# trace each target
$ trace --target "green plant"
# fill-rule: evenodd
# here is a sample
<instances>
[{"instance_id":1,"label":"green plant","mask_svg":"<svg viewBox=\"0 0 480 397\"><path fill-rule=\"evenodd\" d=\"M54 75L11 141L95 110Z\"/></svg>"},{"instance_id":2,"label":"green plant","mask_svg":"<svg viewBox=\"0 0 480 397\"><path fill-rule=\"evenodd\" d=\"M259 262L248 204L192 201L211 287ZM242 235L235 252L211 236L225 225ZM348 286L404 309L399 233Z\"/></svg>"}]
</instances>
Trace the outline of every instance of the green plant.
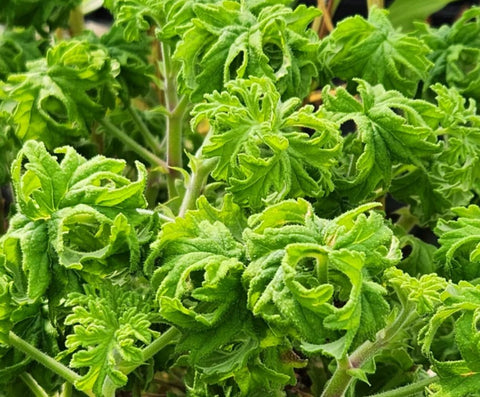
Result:
<instances>
[{"instance_id":1,"label":"green plant","mask_svg":"<svg viewBox=\"0 0 480 397\"><path fill-rule=\"evenodd\" d=\"M0 378L0 396L114 396L118 390L133 396L370 396L477 396L480 388L479 348L480 278L480 119L475 102L479 97L480 9L472 8L451 26L436 28L418 22L411 34L395 27L414 27L399 15L410 2L397 0L388 13L379 1L369 1L369 17L349 16L321 40L311 25L323 31L319 9L334 11L341 2L319 2L316 8L269 0L106 0L104 4L114 16L111 28L101 36L84 30L83 13L100 5L98 1L9 1L0 10L0 21L6 26L0 37ZM449 1L438 1L414 14L419 20ZM11 185L15 204L8 210Z\"/></svg>"}]
</instances>

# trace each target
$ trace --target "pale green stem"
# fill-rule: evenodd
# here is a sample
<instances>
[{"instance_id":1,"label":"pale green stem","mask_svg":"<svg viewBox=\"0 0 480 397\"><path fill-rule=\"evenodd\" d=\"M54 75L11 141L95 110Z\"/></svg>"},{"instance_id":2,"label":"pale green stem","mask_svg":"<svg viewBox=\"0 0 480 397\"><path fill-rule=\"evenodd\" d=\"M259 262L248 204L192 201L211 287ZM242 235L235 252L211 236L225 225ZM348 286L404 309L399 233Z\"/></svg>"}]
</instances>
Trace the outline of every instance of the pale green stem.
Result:
<instances>
[{"instance_id":1,"label":"pale green stem","mask_svg":"<svg viewBox=\"0 0 480 397\"><path fill-rule=\"evenodd\" d=\"M81 6L78 6L70 11L69 22L69 30L70 34L72 37L77 36L83 32L84 30L84 17Z\"/></svg>"},{"instance_id":2,"label":"pale green stem","mask_svg":"<svg viewBox=\"0 0 480 397\"><path fill-rule=\"evenodd\" d=\"M176 81L177 75L171 53L170 47L164 43L160 43L164 69L163 73L164 77L164 84L165 106L169 113L166 122L167 162L170 171L167 177L167 186L170 199L177 195L175 185L175 180L181 175L173 168L182 168L183 136L183 122L186 106L188 102L186 96L179 101Z\"/></svg>"},{"instance_id":3,"label":"pale green stem","mask_svg":"<svg viewBox=\"0 0 480 397\"><path fill-rule=\"evenodd\" d=\"M426 378L411 384L407 385L388 391L372 395L367 397L408 397L416 394L422 391L429 385L439 380L439 376L434 376L432 377Z\"/></svg>"},{"instance_id":4,"label":"pale green stem","mask_svg":"<svg viewBox=\"0 0 480 397\"><path fill-rule=\"evenodd\" d=\"M201 194L210 173L214 168L217 162L216 158L202 159L197 170L191 174L191 177L181 204L179 212L179 216L182 217L185 215L186 211L190 209L194 209L196 201Z\"/></svg>"},{"instance_id":5,"label":"pale green stem","mask_svg":"<svg viewBox=\"0 0 480 397\"><path fill-rule=\"evenodd\" d=\"M384 9L384 0L367 0L367 5L369 10L373 7L375 6L382 9L383 7Z\"/></svg>"},{"instance_id":6,"label":"pale green stem","mask_svg":"<svg viewBox=\"0 0 480 397\"><path fill-rule=\"evenodd\" d=\"M102 397L115 397L116 391L116 385L111 381L110 377L107 376L105 379L102 389Z\"/></svg>"},{"instance_id":7,"label":"pale green stem","mask_svg":"<svg viewBox=\"0 0 480 397\"><path fill-rule=\"evenodd\" d=\"M71 383L65 382L62 387L62 390L61 397L72 397L73 395L73 387Z\"/></svg>"},{"instance_id":8,"label":"pale green stem","mask_svg":"<svg viewBox=\"0 0 480 397\"><path fill-rule=\"evenodd\" d=\"M81 378L80 375L70 369L51 357L41 351L29 343L10 331L9 336L9 342L11 346L24 353L29 357L35 360L70 383L74 384Z\"/></svg>"},{"instance_id":9,"label":"pale green stem","mask_svg":"<svg viewBox=\"0 0 480 397\"><path fill-rule=\"evenodd\" d=\"M404 229L406 233L408 233L419 223L419 219L411 213L408 207L403 207L397 211L397 215L398 213L400 215L398 219L395 223L395 225L399 226Z\"/></svg>"},{"instance_id":10,"label":"pale green stem","mask_svg":"<svg viewBox=\"0 0 480 397\"><path fill-rule=\"evenodd\" d=\"M105 118L99 121L99 122L107 132L119 140L123 143L129 148L152 165L158 167L162 173L168 173L168 166L164 161L148 150L131 138L124 132L111 123L108 119Z\"/></svg>"},{"instance_id":11,"label":"pale green stem","mask_svg":"<svg viewBox=\"0 0 480 397\"><path fill-rule=\"evenodd\" d=\"M133 120L136 124L139 130L146 142L150 147L153 152L157 155L161 153L162 149L160 144L156 138L151 132L138 113L138 112L130 103L127 108Z\"/></svg>"},{"instance_id":12,"label":"pale green stem","mask_svg":"<svg viewBox=\"0 0 480 397\"><path fill-rule=\"evenodd\" d=\"M158 338L154 340L154 341L144 348L142 352L143 356L143 362L145 362L154 356L160 351L167 346L175 342L181 334L180 331L173 327L172 327L166 331Z\"/></svg>"},{"instance_id":13,"label":"pale green stem","mask_svg":"<svg viewBox=\"0 0 480 397\"><path fill-rule=\"evenodd\" d=\"M49 397L47 393L37 382L29 373L23 373L19 375L20 379L24 382L33 394L36 397Z\"/></svg>"},{"instance_id":14,"label":"pale green stem","mask_svg":"<svg viewBox=\"0 0 480 397\"><path fill-rule=\"evenodd\" d=\"M337 361L337 367L321 396L322 397L340 397L344 396L353 380L352 375L348 372L352 369L362 368L368 361L372 359L382 350L401 332L403 328L414 320L418 316L413 308L409 306L401 310L395 321L389 326L378 332L375 341L366 341L360 346L349 356Z\"/></svg>"}]
</instances>

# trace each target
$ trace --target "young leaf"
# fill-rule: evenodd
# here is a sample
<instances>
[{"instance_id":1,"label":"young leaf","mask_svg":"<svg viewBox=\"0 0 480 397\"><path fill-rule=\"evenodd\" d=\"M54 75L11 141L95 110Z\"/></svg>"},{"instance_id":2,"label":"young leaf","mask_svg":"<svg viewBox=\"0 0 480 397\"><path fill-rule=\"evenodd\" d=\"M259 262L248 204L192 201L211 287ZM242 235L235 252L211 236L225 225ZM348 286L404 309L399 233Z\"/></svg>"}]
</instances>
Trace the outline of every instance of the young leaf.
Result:
<instances>
[{"instance_id":1,"label":"young leaf","mask_svg":"<svg viewBox=\"0 0 480 397\"><path fill-rule=\"evenodd\" d=\"M392 267L385 271L384 276L388 283L393 286L401 302L404 307L413 303L417 312L420 316L434 311L436 307L441 304L441 293L446 289L447 285L446 280L434 274L426 274L418 278L413 277L397 268Z\"/></svg>"},{"instance_id":2,"label":"young leaf","mask_svg":"<svg viewBox=\"0 0 480 397\"><path fill-rule=\"evenodd\" d=\"M143 33L149 30L153 21L153 26L159 26L159 23L162 12L163 3L156 0L105 0L104 6L111 11L114 17L114 26L119 28L123 31L123 35L126 41L137 41L141 38Z\"/></svg>"},{"instance_id":3,"label":"young leaf","mask_svg":"<svg viewBox=\"0 0 480 397\"><path fill-rule=\"evenodd\" d=\"M275 203L286 197L311 196L320 196L332 190L331 171L341 146L341 138L335 125L313 113L313 108L309 106L298 109L299 99L292 99L282 102L273 82L265 78L252 78L248 80L236 80L226 84L227 91L206 96L208 102L195 106L193 126L207 117L211 125L211 136L202 151L205 158L218 157L218 163L212 174L215 179L227 181L236 201L243 206L247 205L255 209L261 208L264 202ZM306 129L313 130L312 134L303 131Z\"/></svg>"},{"instance_id":4,"label":"young leaf","mask_svg":"<svg viewBox=\"0 0 480 397\"><path fill-rule=\"evenodd\" d=\"M419 81L426 79L431 63L428 59L429 47L417 38L409 36L396 30L389 21L387 11L372 7L367 21L362 16L349 17L340 22L332 33L323 41L320 53L320 58L326 69L325 81L329 81L334 77L349 81L354 78L360 78L373 85L380 84L387 90L397 90L406 95L412 97L416 93Z\"/></svg>"},{"instance_id":5,"label":"young leaf","mask_svg":"<svg viewBox=\"0 0 480 397\"><path fill-rule=\"evenodd\" d=\"M318 10L301 5L294 10L281 4L261 7L253 7L259 2L247 1L238 2L226 0L215 4L195 4L193 11L196 16L178 44L174 56L183 63L180 74L184 87L195 103L201 101L203 94L221 90L228 81L238 78L259 77L266 76L274 81L282 97L305 97L309 92L312 80L318 74L315 54L318 48L318 38L313 31L308 31L308 25L318 14Z\"/></svg>"},{"instance_id":6,"label":"young leaf","mask_svg":"<svg viewBox=\"0 0 480 397\"><path fill-rule=\"evenodd\" d=\"M150 328L152 316L148 302L142 294L124 287L116 286L105 282L98 291L90 287L85 287L85 294L74 293L70 295L66 304L73 307L72 312L65 320L65 325L73 325L73 333L67 336L66 343L67 353L73 353L70 365L74 368L88 368L88 372L74 385L79 389L86 391L93 390L96 396L104 396L104 384L111 382L118 388L127 383L126 369L131 365L140 365L143 361L141 345L149 344L154 333Z\"/></svg>"}]
</instances>

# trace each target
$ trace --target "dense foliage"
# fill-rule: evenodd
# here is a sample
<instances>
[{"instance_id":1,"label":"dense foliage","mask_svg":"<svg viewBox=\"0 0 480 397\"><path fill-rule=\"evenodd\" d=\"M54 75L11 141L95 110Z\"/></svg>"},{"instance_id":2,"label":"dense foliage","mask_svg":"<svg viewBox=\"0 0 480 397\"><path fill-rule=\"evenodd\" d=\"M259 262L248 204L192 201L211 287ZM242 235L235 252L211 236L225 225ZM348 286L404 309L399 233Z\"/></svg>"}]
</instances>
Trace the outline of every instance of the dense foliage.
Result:
<instances>
[{"instance_id":1,"label":"dense foliage","mask_svg":"<svg viewBox=\"0 0 480 397\"><path fill-rule=\"evenodd\" d=\"M106 0L102 3L113 15L112 25L104 35L85 30L83 12L103 2L71 0L9 0L0 6L0 357L0 396L77 396L112 397L119 391L134 396L417 396L457 397L480 396L480 118L475 101L480 100L480 7L467 10L452 24L437 28L420 21L402 24L393 11L409 6L409 0L395 0L391 13L370 2L368 19L356 14L341 21L323 37L337 0L322 10L288 1L254 0Z\"/></svg>"}]
</instances>

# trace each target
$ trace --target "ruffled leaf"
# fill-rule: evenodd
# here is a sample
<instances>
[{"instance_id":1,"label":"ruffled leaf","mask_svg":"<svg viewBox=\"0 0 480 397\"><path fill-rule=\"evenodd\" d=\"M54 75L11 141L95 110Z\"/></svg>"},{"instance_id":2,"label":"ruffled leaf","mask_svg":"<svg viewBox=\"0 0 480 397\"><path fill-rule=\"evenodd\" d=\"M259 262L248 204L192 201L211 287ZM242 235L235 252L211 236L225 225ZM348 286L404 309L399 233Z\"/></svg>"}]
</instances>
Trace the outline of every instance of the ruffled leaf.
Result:
<instances>
[{"instance_id":1,"label":"ruffled leaf","mask_svg":"<svg viewBox=\"0 0 480 397\"><path fill-rule=\"evenodd\" d=\"M308 25L318 14L318 10L301 5L294 10L281 4L255 8L255 2L222 1L214 4L195 4L193 11L196 16L176 48L175 56L182 64L180 75L184 84L184 89L189 93L194 102L199 102L204 94L222 90L225 84L232 79L253 76L261 77L266 76L274 81L281 95L288 98L294 96L304 97L309 93L312 81L317 74L317 64L315 55L318 48L318 38L313 31L308 30Z\"/></svg>"},{"instance_id":2,"label":"ruffled leaf","mask_svg":"<svg viewBox=\"0 0 480 397\"><path fill-rule=\"evenodd\" d=\"M358 15L342 20L327 38L323 42L319 56L326 68L325 77L328 82L334 77L349 81L354 78L360 78L373 85L381 83L386 90L396 90L410 97L415 95L419 82L426 79L428 71L432 65L428 59L429 47L419 39L400 32L394 28L389 20L387 11L375 7L371 9L367 20Z\"/></svg>"},{"instance_id":3,"label":"ruffled leaf","mask_svg":"<svg viewBox=\"0 0 480 397\"><path fill-rule=\"evenodd\" d=\"M286 197L311 196L316 197L332 190L331 171L341 146L341 138L335 125L315 114L311 106L299 108L299 99L291 99L283 103L271 80L264 78L252 78L248 80L237 80L227 83L227 92L215 93L207 96L207 103L197 105L194 111L195 117L193 124L197 124L206 117L209 121L212 129L210 138L203 150L203 155L207 158L218 157L218 163L212 174L215 179L227 181L236 201L242 205L247 205L254 208L260 208L264 202L275 203ZM304 131L313 130L311 134Z\"/></svg>"}]
</instances>

